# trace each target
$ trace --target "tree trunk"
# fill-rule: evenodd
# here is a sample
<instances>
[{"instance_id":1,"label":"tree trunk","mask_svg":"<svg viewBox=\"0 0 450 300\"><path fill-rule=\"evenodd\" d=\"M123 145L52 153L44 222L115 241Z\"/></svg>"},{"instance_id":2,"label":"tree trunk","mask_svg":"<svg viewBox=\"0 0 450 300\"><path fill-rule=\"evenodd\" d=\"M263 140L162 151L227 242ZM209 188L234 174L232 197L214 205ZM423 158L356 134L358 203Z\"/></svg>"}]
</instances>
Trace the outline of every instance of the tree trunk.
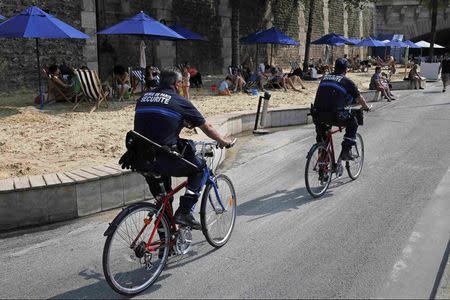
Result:
<instances>
[{"instance_id":1,"label":"tree trunk","mask_svg":"<svg viewBox=\"0 0 450 300\"><path fill-rule=\"evenodd\" d=\"M231 32L232 54L232 58L231 65L236 66L240 64L239 31L239 26L240 0L231 0L232 13L231 20Z\"/></svg>"},{"instance_id":2,"label":"tree trunk","mask_svg":"<svg viewBox=\"0 0 450 300\"><path fill-rule=\"evenodd\" d=\"M305 45L305 53L304 57L303 70L308 70L309 60L310 45L311 39L312 29L312 25L315 0L308 0L310 1L309 10L308 24L307 29Z\"/></svg>"},{"instance_id":3,"label":"tree trunk","mask_svg":"<svg viewBox=\"0 0 450 300\"><path fill-rule=\"evenodd\" d=\"M434 53L434 47L436 36L437 19L438 5L438 0L432 0L432 15L431 34L431 38L429 54L430 58L430 62L432 61Z\"/></svg>"}]
</instances>

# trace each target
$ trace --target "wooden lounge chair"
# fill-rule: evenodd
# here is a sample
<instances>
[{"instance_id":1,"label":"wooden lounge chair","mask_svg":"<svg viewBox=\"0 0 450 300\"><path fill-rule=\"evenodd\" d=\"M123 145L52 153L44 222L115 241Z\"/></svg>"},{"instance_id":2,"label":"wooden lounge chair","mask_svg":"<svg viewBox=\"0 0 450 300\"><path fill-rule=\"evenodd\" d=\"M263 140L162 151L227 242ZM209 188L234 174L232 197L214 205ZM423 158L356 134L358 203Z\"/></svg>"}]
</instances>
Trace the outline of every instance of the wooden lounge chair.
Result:
<instances>
[{"instance_id":1,"label":"wooden lounge chair","mask_svg":"<svg viewBox=\"0 0 450 300\"><path fill-rule=\"evenodd\" d=\"M103 91L97 72L94 70L83 70L79 69L74 71L80 83L82 92L83 92L83 97L79 98L75 105L73 108L74 111L83 101L93 106L90 111L92 113L95 109L99 108L100 104L104 102L107 108L108 106L107 100L108 92Z\"/></svg>"},{"instance_id":2,"label":"wooden lounge chair","mask_svg":"<svg viewBox=\"0 0 450 300\"><path fill-rule=\"evenodd\" d=\"M47 80L47 91L46 89L47 96L45 100L44 99L44 103L48 104L54 102L55 102L59 99L63 99L70 103L73 103L73 99L75 98L75 102L78 96L81 96L78 94L68 94L68 93L63 91L63 90L58 84L54 82L52 75L49 74L46 69L42 69L42 72L44 76Z\"/></svg>"}]
</instances>

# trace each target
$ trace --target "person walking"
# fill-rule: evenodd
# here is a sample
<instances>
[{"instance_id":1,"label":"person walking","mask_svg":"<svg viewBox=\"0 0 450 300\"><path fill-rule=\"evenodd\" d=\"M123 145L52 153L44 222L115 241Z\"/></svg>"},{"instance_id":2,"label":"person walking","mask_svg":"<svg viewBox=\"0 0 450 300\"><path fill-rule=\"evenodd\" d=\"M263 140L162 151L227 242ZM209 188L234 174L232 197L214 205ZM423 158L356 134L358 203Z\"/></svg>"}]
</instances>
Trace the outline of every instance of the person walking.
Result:
<instances>
[{"instance_id":1,"label":"person walking","mask_svg":"<svg viewBox=\"0 0 450 300\"><path fill-rule=\"evenodd\" d=\"M441 77L443 84L443 92L446 92L446 88L449 83L450 79L450 56L448 52L444 55L444 56L439 68L439 72L443 72L441 73Z\"/></svg>"}]
</instances>

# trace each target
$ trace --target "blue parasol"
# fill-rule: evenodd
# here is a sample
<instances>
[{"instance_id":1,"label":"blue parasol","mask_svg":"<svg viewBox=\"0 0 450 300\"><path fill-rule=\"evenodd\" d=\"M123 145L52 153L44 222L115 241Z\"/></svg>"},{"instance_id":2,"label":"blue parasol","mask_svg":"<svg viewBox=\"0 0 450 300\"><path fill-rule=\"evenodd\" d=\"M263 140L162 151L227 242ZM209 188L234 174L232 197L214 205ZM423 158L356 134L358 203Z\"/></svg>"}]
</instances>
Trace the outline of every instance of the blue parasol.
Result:
<instances>
[{"instance_id":1,"label":"blue parasol","mask_svg":"<svg viewBox=\"0 0 450 300\"><path fill-rule=\"evenodd\" d=\"M268 29L256 32L245 37L240 39L240 42L246 44L271 44L271 62L272 64L273 44L286 45L299 45L300 43L289 37L279 29L274 27Z\"/></svg>"},{"instance_id":2,"label":"blue parasol","mask_svg":"<svg viewBox=\"0 0 450 300\"><path fill-rule=\"evenodd\" d=\"M339 35L333 32L334 33L327 34L316 40L312 42L311 43L311 44L320 45L324 45L341 46L347 44L351 45L353 43L348 39L341 35Z\"/></svg>"},{"instance_id":3,"label":"blue parasol","mask_svg":"<svg viewBox=\"0 0 450 300\"><path fill-rule=\"evenodd\" d=\"M88 39L89 36L65 23L58 19L52 15L46 13L36 6L30 6L19 14L7 20L0 24L0 37L7 38L36 38L36 49L38 72L38 78L40 102L40 108L43 109L43 97L41 83L41 75L39 55L39 38L48 38L52 39L63 38Z\"/></svg>"},{"instance_id":4,"label":"blue parasol","mask_svg":"<svg viewBox=\"0 0 450 300\"><path fill-rule=\"evenodd\" d=\"M106 35L133 35L150 36L159 39L176 39L185 40L185 38L167 26L152 18L147 15L141 11L141 12L134 16L130 18L124 20L108 28L101 31L97 32L97 34Z\"/></svg>"},{"instance_id":5,"label":"blue parasol","mask_svg":"<svg viewBox=\"0 0 450 300\"><path fill-rule=\"evenodd\" d=\"M171 26L168 27L170 28L177 33L183 37L187 40L194 40L203 41L207 41L209 40L205 37L197 33L193 32L188 29L177 24L175 24Z\"/></svg>"},{"instance_id":6,"label":"blue parasol","mask_svg":"<svg viewBox=\"0 0 450 300\"><path fill-rule=\"evenodd\" d=\"M386 45L382 42L378 40L374 39L370 37L369 37L362 40L357 44L354 46L363 47L386 47Z\"/></svg>"}]
</instances>

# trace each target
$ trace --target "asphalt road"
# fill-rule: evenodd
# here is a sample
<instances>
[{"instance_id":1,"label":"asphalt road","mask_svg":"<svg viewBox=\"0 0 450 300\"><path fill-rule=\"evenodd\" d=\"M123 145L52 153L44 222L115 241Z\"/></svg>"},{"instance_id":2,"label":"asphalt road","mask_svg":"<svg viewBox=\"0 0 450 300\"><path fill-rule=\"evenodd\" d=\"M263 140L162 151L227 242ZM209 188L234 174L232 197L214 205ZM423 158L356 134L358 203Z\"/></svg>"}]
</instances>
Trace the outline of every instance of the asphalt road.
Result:
<instances>
[{"instance_id":1,"label":"asphalt road","mask_svg":"<svg viewBox=\"0 0 450 300\"><path fill-rule=\"evenodd\" d=\"M450 153L450 95L441 93L438 85L430 85L426 91L396 92L400 99L390 103L383 102L375 103L375 110L366 115L364 126L359 129L364 138L366 159L362 174L358 180L352 181L346 176L333 182L329 191L324 197L314 201L307 193L304 182L304 168L307 152L314 141L314 129L312 125L290 128L263 136L242 138L224 167L234 182L238 195L238 218L230 243L217 251L206 243L201 233L196 232L193 252L183 257L172 258L158 281L138 298L304 298L429 297L439 278L439 269L450 235ZM103 233L118 210L114 210L90 217L44 227L2 235L0 242L0 298L119 298L107 285L102 275L101 258L104 241Z\"/></svg>"}]
</instances>

